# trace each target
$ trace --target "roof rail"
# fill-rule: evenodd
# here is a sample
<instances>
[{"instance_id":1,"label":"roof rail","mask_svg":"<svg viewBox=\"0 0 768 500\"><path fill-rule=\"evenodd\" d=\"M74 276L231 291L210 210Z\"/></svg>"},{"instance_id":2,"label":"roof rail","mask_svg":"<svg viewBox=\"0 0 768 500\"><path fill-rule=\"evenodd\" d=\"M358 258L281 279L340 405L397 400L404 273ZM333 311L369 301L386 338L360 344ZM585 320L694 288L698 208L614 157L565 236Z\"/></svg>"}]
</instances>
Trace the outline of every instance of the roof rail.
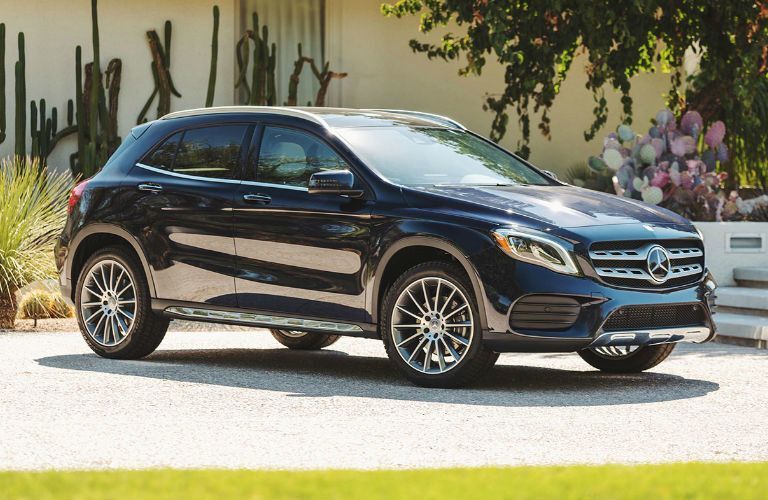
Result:
<instances>
[{"instance_id":1,"label":"roof rail","mask_svg":"<svg viewBox=\"0 0 768 500\"><path fill-rule=\"evenodd\" d=\"M461 130L468 130L462 124L450 118L444 116L426 112L406 110L388 109L369 109L366 111L375 111L401 114L426 119L449 127Z\"/></svg>"},{"instance_id":2,"label":"roof rail","mask_svg":"<svg viewBox=\"0 0 768 500\"><path fill-rule=\"evenodd\" d=\"M274 114L302 118L328 128L328 123L318 115L304 110L297 109L293 107L259 106L220 106L216 107L190 109L173 112L163 116L162 120L202 115L224 113L239 113Z\"/></svg>"}]
</instances>

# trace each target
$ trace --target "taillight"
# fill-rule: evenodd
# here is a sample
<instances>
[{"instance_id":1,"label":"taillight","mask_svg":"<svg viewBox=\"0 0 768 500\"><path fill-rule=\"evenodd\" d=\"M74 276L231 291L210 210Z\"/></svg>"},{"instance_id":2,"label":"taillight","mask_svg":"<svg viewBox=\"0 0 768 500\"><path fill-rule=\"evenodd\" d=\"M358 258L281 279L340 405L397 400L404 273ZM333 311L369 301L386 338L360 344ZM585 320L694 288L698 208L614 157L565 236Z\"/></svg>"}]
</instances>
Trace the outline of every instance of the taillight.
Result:
<instances>
[{"instance_id":1,"label":"taillight","mask_svg":"<svg viewBox=\"0 0 768 500\"><path fill-rule=\"evenodd\" d=\"M70 196L68 202L68 214L71 214L74 208L79 201L89 181L85 180L76 185L71 191Z\"/></svg>"}]
</instances>

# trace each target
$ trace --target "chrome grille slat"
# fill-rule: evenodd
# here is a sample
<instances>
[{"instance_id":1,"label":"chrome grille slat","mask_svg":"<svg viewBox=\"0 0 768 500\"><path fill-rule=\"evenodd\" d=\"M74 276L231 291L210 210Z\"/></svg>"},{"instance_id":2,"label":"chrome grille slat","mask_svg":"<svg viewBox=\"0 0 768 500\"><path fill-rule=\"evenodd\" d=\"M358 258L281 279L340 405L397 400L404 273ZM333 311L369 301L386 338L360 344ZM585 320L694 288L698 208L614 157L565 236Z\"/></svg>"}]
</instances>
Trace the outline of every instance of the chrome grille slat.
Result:
<instances>
[{"instance_id":1,"label":"chrome grille slat","mask_svg":"<svg viewBox=\"0 0 768 500\"><path fill-rule=\"evenodd\" d=\"M660 240L607 241L594 243L588 253L594 269L599 279L609 284L630 288L645 289L654 289L684 286L695 282L704 273L704 254L702 242L692 239ZM669 271L665 280L659 282L658 275L652 276L648 267L649 254L653 252L653 248L658 246L664 249L669 260Z\"/></svg>"},{"instance_id":2,"label":"chrome grille slat","mask_svg":"<svg viewBox=\"0 0 768 500\"><path fill-rule=\"evenodd\" d=\"M655 244L648 244L638 249L616 250L594 250L589 252L590 258L593 260L607 261L612 260L634 260L641 261L645 260L649 250ZM699 248L667 248L671 260L688 258L703 257L703 252Z\"/></svg>"},{"instance_id":3,"label":"chrome grille slat","mask_svg":"<svg viewBox=\"0 0 768 500\"><path fill-rule=\"evenodd\" d=\"M597 275L607 277L616 277L628 279L647 280L651 280L650 276L646 271L636 268L606 268L596 268ZM694 275L702 272L702 267L698 264L688 264L690 265L676 266L672 267L669 279Z\"/></svg>"}]
</instances>

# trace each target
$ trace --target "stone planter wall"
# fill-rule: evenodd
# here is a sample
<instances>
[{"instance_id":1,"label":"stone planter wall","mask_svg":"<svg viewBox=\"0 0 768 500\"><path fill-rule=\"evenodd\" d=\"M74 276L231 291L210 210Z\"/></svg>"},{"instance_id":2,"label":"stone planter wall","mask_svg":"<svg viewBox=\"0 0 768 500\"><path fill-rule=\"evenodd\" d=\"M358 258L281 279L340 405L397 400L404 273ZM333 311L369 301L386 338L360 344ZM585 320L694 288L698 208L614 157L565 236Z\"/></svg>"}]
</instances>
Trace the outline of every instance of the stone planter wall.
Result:
<instances>
[{"instance_id":1,"label":"stone planter wall","mask_svg":"<svg viewBox=\"0 0 768 500\"><path fill-rule=\"evenodd\" d=\"M701 231L704 237L706 252L706 264L720 286L731 286L735 284L733 276L733 269L737 267L764 267L768 269L768 222L694 222L695 226Z\"/></svg>"}]
</instances>

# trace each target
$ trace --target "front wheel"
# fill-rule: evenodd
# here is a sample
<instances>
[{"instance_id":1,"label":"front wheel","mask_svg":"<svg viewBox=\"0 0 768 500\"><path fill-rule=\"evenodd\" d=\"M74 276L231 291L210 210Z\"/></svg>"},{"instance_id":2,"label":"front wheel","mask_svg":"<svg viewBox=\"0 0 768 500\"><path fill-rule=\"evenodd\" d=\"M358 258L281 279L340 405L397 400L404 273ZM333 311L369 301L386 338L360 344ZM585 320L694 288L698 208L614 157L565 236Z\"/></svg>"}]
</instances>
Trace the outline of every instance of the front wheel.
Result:
<instances>
[{"instance_id":1,"label":"front wheel","mask_svg":"<svg viewBox=\"0 0 768 500\"><path fill-rule=\"evenodd\" d=\"M477 303L463 269L451 263L436 261L418 265L405 272L387 291L382 308L381 332L388 357L410 381L420 386L450 388L466 385L480 378L497 360L498 354L483 346Z\"/></svg>"},{"instance_id":2,"label":"front wheel","mask_svg":"<svg viewBox=\"0 0 768 500\"><path fill-rule=\"evenodd\" d=\"M676 344L669 343L646 346L610 346L585 349L578 352L581 357L590 365L602 371L616 373L638 373L654 367L666 359L674 349Z\"/></svg>"},{"instance_id":3,"label":"front wheel","mask_svg":"<svg viewBox=\"0 0 768 500\"><path fill-rule=\"evenodd\" d=\"M269 329L273 336L279 343L290 349L303 350L318 350L331 345L337 341L340 337L339 335L303 332L299 331L276 329Z\"/></svg>"}]
</instances>

